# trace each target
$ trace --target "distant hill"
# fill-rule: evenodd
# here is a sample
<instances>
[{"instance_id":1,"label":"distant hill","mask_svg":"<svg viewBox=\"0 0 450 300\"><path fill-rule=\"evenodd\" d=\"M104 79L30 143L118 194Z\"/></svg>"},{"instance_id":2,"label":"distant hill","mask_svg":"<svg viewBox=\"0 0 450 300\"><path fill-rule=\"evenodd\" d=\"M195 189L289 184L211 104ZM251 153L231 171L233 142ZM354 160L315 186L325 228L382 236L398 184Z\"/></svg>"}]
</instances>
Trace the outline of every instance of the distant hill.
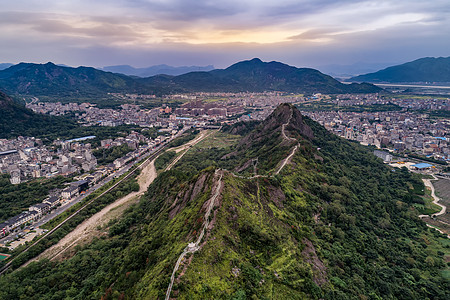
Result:
<instances>
[{"instance_id":1,"label":"distant hill","mask_svg":"<svg viewBox=\"0 0 450 300\"><path fill-rule=\"evenodd\" d=\"M403 64L386 68L376 72L358 76L349 79L349 81L356 82L368 82L379 83L383 82L388 83L409 83L430 82L428 83L450 82L450 57L445 58L443 57L435 58L431 57L427 57Z\"/></svg>"},{"instance_id":2,"label":"distant hill","mask_svg":"<svg viewBox=\"0 0 450 300\"><path fill-rule=\"evenodd\" d=\"M115 73L119 73L131 76L148 77L162 74L175 76L185 74L190 72L205 71L209 71L214 70L214 65L202 66L187 66L175 67L164 64L143 68L135 68L128 65L124 65L108 66L101 68L101 70Z\"/></svg>"},{"instance_id":3,"label":"distant hill","mask_svg":"<svg viewBox=\"0 0 450 300\"><path fill-rule=\"evenodd\" d=\"M251 60L239 62L225 69L218 69L208 72L193 72L171 78L163 77L150 77L143 80L154 85L176 87L181 90L194 91L219 92L220 91L241 92L250 91L248 92L280 91L298 93L312 93L316 92L327 93L367 93L378 92L382 89L369 84L353 84L347 85L339 82L330 76L324 74L314 69L306 68L298 68L278 62L262 62L260 59L256 58Z\"/></svg>"},{"instance_id":4,"label":"distant hill","mask_svg":"<svg viewBox=\"0 0 450 300\"><path fill-rule=\"evenodd\" d=\"M383 68L394 65L393 63L372 63L358 62L353 64L345 65L338 64L322 65L317 67L317 69L326 74L336 78L348 78L356 76L363 74L375 72Z\"/></svg>"},{"instance_id":5,"label":"distant hill","mask_svg":"<svg viewBox=\"0 0 450 300\"><path fill-rule=\"evenodd\" d=\"M0 63L0 70L3 70L12 66L14 64L8 63Z\"/></svg>"},{"instance_id":6,"label":"distant hill","mask_svg":"<svg viewBox=\"0 0 450 300\"><path fill-rule=\"evenodd\" d=\"M78 127L75 123L65 118L45 115L37 114L14 101L11 97L0 91L0 138L9 138L21 135L26 136L37 136L51 132L59 132Z\"/></svg>"},{"instance_id":7,"label":"distant hill","mask_svg":"<svg viewBox=\"0 0 450 300\"><path fill-rule=\"evenodd\" d=\"M266 63L256 58L248 61L242 61L222 70L217 69L207 72L192 72L178 76L158 75L146 78L138 78L110 72L106 72L89 67L81 67L75 68L58 66L50 62L45 64L21 63L0 71L0 86L10 94L37 96L83 98L105 97L109 93L140 93L161 95L165 94L185 92L252 92L275 91L298 93L369 93L382 91L381 89L371 84L343 84L331 77L313 69L292 67L278 62L272 62Z\"/></svg>"},{"instance_id":8,"label":"distant hill","mask_svg":"<svg viewBox=\"0 0 450 300\"><path fill-rule=\"evenodd\" d=\"M61 97L68 96L74 96L93 97L111 92L130 92L136 90L142 91L144 88L139 85L134 79L124 75L101 71L90 67L81 67L75 68L58 66L50 62L45 64L21 63L0 71L0 85L6 91L11 94L24 94L36 96L57 96Z\"/></svg>"}]
</instances>

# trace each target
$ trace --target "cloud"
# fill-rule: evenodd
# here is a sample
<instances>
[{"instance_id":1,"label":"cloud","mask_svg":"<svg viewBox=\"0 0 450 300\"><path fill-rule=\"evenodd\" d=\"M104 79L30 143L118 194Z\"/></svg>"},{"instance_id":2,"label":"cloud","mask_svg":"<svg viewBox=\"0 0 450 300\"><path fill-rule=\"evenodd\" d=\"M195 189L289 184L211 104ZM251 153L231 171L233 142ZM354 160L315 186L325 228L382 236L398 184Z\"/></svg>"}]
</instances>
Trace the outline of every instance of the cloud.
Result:
<instances>
[{"instance_id":1,"label":"cloud","mask_svg":"<svg viewBox=\"0 0 450 300\"><path fill-rule=\"evenodd\" d=\"M411 57L439 55L448 56L445 49L450 49L448 38L450 31L450 6L447 0L420 1L416 0L339 0L280 0L276 1L254 0L243 1L239 0L97 0L60 1L40 0L22 0L2 3L0 10L0 38L4 46L0 48L0 56L3 60L14 62L25 60L36 61L58 60L63 63L96 65L134 62L136 66L158 63L203 64L214 64L223 67L238 60L258 56L267 60L279 60L299 66L358 61L385 61L404 60Z\"/></svg>"}]
</instances>

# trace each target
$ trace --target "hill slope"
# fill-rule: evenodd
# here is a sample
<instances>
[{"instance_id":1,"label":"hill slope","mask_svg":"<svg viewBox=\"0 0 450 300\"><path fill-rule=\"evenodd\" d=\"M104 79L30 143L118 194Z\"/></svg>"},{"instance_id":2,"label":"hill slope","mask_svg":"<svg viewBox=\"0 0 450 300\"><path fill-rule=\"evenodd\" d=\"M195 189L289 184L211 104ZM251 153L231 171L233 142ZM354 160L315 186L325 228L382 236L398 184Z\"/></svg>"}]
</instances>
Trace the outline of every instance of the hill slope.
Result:
<instances>
[{"instance_id":1,"label":"hill slope","mask_svg":"<svg viewBox=\"0 0 450 300\"><path fill-rule=\"evenodd\" d=\"M124 74L131 76L148 77L163 74L175 76L180 75L191 72L202 71L210 71L214 69L214 66L210 65L206 66L187 66L175 67L163 64L144 68L135 68L131 66L127 65L108 66L101 69L104 71Z\"/></svg>"},{"instance_id":2,"label":"hill slope","mask_svg":"<svg viewBox=\"0 0 450 300\"><path fill-rule=\"evenodd\" d=\"M75 123L65 118L37 114L21 105L15 102L6 94L0 91L0 138L9 138L21 135L26 136L38 136L50 132L58 132L72 129L78 127Z\"/></svg>"},{"instance_id":3,"label":"hill slope","mask_svg":"<svg viewBox=\"0 0 450 300\"><path fill-rule=\"evenodd\" d=\"M105 72L89 67L81 67L75 68L59 66L52 63L42 64L20 63L4 70L0 72L0 84L9 94L18 94L38 96L50 96L63 97L68 96L81 97L93 97L101 95L105 95L109 92L123 92L144 91L145 87L142 86L133 79L124 75Z\"/></svg>"},{"instance_id":4,"label":"hill slope","mask_svg":"<svg viewBox=\"0 0 450 300\"><path fill-rule=\"evenodd\" d=\"M445 58L443 57L436 58L430 57L423 58L400 65L390 67L376 72L358 76L349 79L349 81L358 82L370 82L379 83L383 82L392 83L412 83L425 82L436 83L443 82L447 83L450 82L450 57Z\"/></svg>"},{"instance_id":5,"label":"hill slope","mask_svg":"<svg viewBox=\"0 0 450 300\"><path fill-rule=\"evenodd\" d=\"M421 181L405 170L393 172L365 148L330 134L322 126L300 115L291 105L281 105L268 120L261 123L249 134L232 146L211 146L218 141L214 136L201 147L191 149L172 170L159 175L143 198L119 220L110 223L98 240L89 245L81 247L73 257L61 262L40 261L0 278L0 285L9 287L0 291L0 299L16 299L22 297L47 298L164 299L176 261L185 250L186 254L175 274L170 297L178 299L395 299L448 299L450 288L439 272L445 266L437 242L438 233L429 231L409 205L419 197L415 192L422 189ZM238 173L234 171L246 158L258 159L255 168L250 172ZM262 136L270 133L276 147L266 148L270 153L258 152ZM209 163L211 167L199 171L198 165ZM279 175L263 175L279 169ZM235 152L248 156L226 155ZM222 157L212 159L217 152ZM271 164L279 156L282 160Z\"/></svg>"},{"instance_id":6,"label":"hill slope","mask_svg":"<svg viewBox=\"0 0 450 300\"><path fill-rule=\"evenodd\" d=\"M276 62L265 63L256 59L235 64L224 70L215 70L208 72L192 72L178 76L160 75L147 78L135 78L124 75L101 71L93 68L85 67L72 68L56 65L52 63L38 64L21 63L0 71L0 84L9 94L16 94L36 96L85 98L94 97L103 97L110 93L139 93L160 95L173 93L206 91L207 92L234 92L247 91L251 92L278 91L301 93L363 93L380 92L380 88L367 84L342 84L331 77L323 74L316 70L303 68L297 68Z\"/></svg>"},{"instance_id":7,"label":"hill slope","mask_svg":"<svg viewBox=\"0 0 450 300\"><path fill-rule=\"evenodd\" d=\"M166 84L170 84L178 87L183 90L192 91L203 91L216 92L220 91L241 92L249 91L250 92L279 91L299 93L313 93L317 92L326 93L369 93L382 91L381 89L372 85L366 84L356 84L346 85L339 82L333 78L316 70L307 68L298 68L277 62L264 62L256 58L251 60L239 62L223 70L218 69L208 72L193 72L171 78ZM149 78L145 81L156 84L155 78Z\"/></svg>"}]
</instances>

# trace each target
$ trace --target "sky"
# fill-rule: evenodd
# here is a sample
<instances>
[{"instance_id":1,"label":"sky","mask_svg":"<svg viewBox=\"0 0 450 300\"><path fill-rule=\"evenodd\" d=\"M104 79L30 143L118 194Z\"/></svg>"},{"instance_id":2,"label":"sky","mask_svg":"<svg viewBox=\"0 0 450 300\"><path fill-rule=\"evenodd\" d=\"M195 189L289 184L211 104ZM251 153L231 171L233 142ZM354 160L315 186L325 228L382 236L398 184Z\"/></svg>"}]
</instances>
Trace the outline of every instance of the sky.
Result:
<instances>
[{"instance_id":1,"label":"sky","mask_svg":"<svg viewBox=\"0 0 450 300\"><path fill-rule=\"evenodd\" d=\"M0 10L0 63L34 62L39 63L52 62L74 66L84 65L96 67L125 64L140 67L162 64L177 66L194 65L204 66L212 64L217 68L224 68L238 61L259 57L265 61L278 61L299 67L316 67L334 65L370 64L377 65L402 63L422 57L450 56L450 2L446 0L370 0L364 1L350 0L156 0L21 0L17 1L3 1Z\"/></svg>"}]
</instances>

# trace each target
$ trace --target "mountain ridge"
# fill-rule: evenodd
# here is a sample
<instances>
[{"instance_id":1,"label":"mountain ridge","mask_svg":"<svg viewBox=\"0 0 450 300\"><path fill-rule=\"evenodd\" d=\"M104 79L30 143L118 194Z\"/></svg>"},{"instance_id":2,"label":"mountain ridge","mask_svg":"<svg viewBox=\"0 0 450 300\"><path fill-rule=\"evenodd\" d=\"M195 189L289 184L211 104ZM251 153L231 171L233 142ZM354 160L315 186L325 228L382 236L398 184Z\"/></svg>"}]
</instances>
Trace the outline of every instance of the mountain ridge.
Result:
<instances>
[{"instance_id":1,"label":"mountain ridge","mask_svg":"<svg viewBox=\"0 0 450 300\"><path fill-rule=\"evenodd\" d=\"M392 83L423 83L427 82L432 83L450 83L450 57L426 57L399 65L393 66L374 72L350 78L348 81L357 82Z\"/></svg>"},{"instance_id":2,"label":"mountain ridge","mask_svg":"<svg viewBox=\"0 0 450 300\"><path fill-rule=\"evenodd\" d=\"M378 92L383 90L370 84L343 84L329 76L313 69L292 67L282 63L276 62L265 63L258 59L236 63L225 69L217 69L207 72L192 72L177 76L160 75L144 78L136 78L114 73L101 71L91 67L81 67L75 68L58 66L52 63L40 64L21 63L0 71L0 86L10 94L37 96L68 97L104 97L109 93L134 93L164 95L173 93L206 92L255 92L274 91L304 93L367 93Z\"/></svg>"},{"instance_id":3,"label":"mountain ridge","mask_svg":"<svg viewBox=\"0 0 450 300\"><path fill-rule=\"evenodd\" d=\"M77 126L74 122L62 117L49 116L35 113L24 106L16 102L9 96L0 90L0 138L12 138L20 135L29 136L36 136L44 134L48 132L56 132L73 128Z\"/></svg>"},{"instance_id":4,"label":"mountain ridge","mask_svg":"<svg viewBox=\"0 0 450 300\"><path fill-rule=\"evenodd\" d=\"M67 259L59 261L41 260L0 278L0 285L8 285L8 289L0 289L0 299L16 299L21 295L39 298L164 299L167 295L172 299L424 299L449 299L449 285L439 272L446 266L436 242L440 233L430 231L413 210L412 205L424 187L420 178L404 169L393 172L366 148L331 134L322 126L297 112L295 106L284 104L278 107L269 118L257 124L253 130L243 136L245 143L213 144L224 133L218 131L195 147L190 148L171 170L160 173L144 195L119 218L99 228L99 238L86 245L77 246ZM234 169L249 158L256 162L248 172L235 173ZM277 147L267 147L260 152L262 135L272 135L273 144L284 144ZM222 154L236 151L243 147L245 157L223 158ZM281 161L287 162L278 174L274 174ZM255 175L260 167L267 173ZM291 157L292 149L297 149Z\"/></svg>"},{"instance_id":5,"label":"mountain ridge","mask_svg":"<svg viewBox=\"0 0 450 300\"><path fill-rule=\"evenodd\" d=\"M214 70L214 65L202 66L184 66L176 67L164 64L161 64L148 67L138 68L133 67L129 65L122 65L108 66L100 68L101 70L116 73L121 73L129 76L148 77L152 76L165 74L166 75L176 76L191 72L198 71L209 71Z\"/></svg>"}]
</instances>

